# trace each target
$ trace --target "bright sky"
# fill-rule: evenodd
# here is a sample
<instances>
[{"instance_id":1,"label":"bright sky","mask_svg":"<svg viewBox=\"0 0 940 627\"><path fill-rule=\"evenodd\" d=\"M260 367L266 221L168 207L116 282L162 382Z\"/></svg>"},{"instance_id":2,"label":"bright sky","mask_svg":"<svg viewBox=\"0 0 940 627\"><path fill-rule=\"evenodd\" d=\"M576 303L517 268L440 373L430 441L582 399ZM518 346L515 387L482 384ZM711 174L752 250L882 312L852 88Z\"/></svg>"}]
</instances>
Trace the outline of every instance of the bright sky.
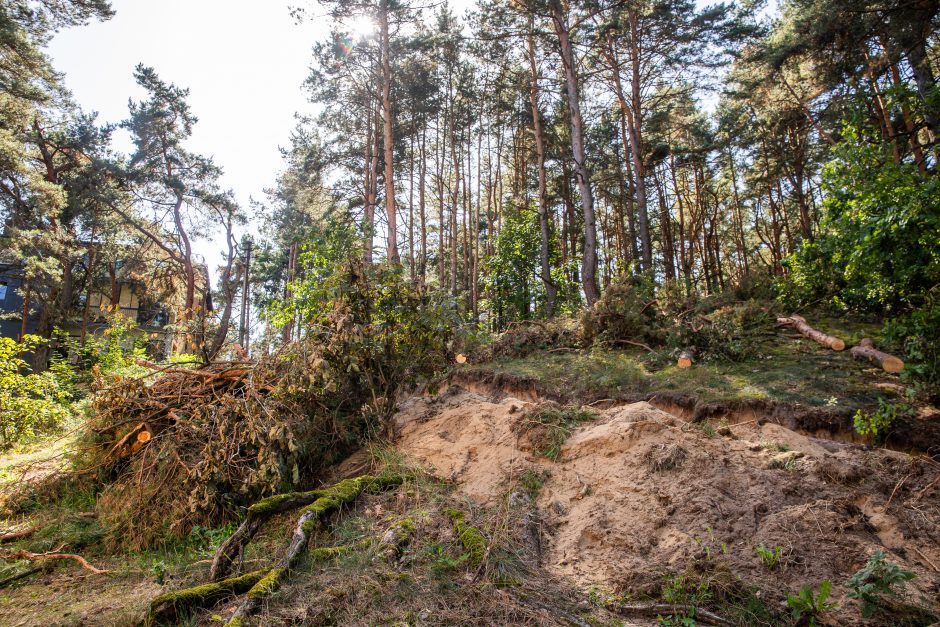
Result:
<instances>
[{"instance_id":1,"label":"bright sky","mask_svg":"<svg viewBox=\"0 0 940 627\"><path fill-rule=\"evenodd\" d=\"M69 29L55 36L49 49L55 68L65 74L65 83L82 109L99 112L99 121L116 122L126 119L128 98L140 99L144 95L132 78L135 65L141 62L154 67L162 79L190 89L190 106L199 119L189 149L212 157L225 171L223 184L234 189L237 197L247 210L249 198L262 199L264 187L271 187L282 164L278 146L287 146L296 113L311 110L301 86L307 75L313 42L325 34L325 19L296 24L288 13L289 0L111 0L117 15L107 22ZM130 151L130 141L124 136L117 148ZM218 256L210 250L201 250L212 264Z\"/></svg>"}]
</instances>

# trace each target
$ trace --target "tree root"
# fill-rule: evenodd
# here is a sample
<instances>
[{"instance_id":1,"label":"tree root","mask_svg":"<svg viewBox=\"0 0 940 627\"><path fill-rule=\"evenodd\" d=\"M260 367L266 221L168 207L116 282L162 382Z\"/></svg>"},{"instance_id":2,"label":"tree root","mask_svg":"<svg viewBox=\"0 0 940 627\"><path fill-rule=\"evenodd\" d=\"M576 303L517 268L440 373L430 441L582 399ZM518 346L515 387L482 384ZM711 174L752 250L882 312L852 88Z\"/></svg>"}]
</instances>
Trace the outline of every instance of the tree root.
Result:
<instances>
[{"instance_id":1,"label":"tree root","mask_svg":"<svg viewBox=\"0 0 940 627\"><path fill-rule=\"evenodd\" d=\"M280 494L263 499L249 507L246 518L231 536L220 546L213 559L209 575L210 581L219 581L227 575L234 560L240 556L247 545L268 518L276 514L306 506L323 508L325 505L316 506L318 502L331 503L335 500L339 501L335 507L323 513L324 515L359 496L363 490L378 490L399 485L404 481L402 477L364 475L359 477L342 481L328 488L309 491Z\"/></svg>"},{"instance_id":2,"label":"tree root","mask_svg":"<svg viewBox=\"0 0 940 627\"><path fill-rule=\"evenodd\" d=\"M261 569L236 577L232 577L219 582L207 584L173 592L165 593L152 600L150 608L150 620L158 623L171 622L177 618L179 611L203 605L209 605L229 595L246 593L269 573L271 569Z\"/></svg>"},{"instance_id":3,"label":"tree root","mask_svg":"<svg viewBox=\"0 0 940 627\"><path fill-rule=\"evenodd\" d=\"M322 520L367 491L376 491L400 485L405 478L398 475L364 476L343 480L328 488L308 492L277 495L262 500L250 507L245 521L220 548L215 557L210 575L227 572L235 556L239 555L267 518L274 514L303 506L286 553L273 567L256 571L240 577L234 577L157 597L151 604L151 619L157 621L171 620L178 606L195 607L211 603L223 596L246 593L246 597L227 624L232 627L240 626L248 616L255 612L264 600L277 590L290 571L295 568L306 548L311 534ZM359 546L354 544L335 547L317 548L309 552L313 562L320 562L335 558Z\"/></svg>"},{"instance_id":4,"label":"tree root","mask_svg":"<svg viewBox=\"0 0 940 627\"><path fill-rule=\"evenodd\" d=\"M94 574L106 574L111 571L99 569L93 566L82 557L74 554L54 553L46 553L38 554L23 550L10 553L0 553L0 559L11 561L18 560L41 561L69 560L77 562L85 569Z\"/></svg>"},{"instance_id":5,"label":"tree root","mask_svg":"<svg viewBox=\"0 0 940 627\"><path fill-rule=\"evenodd\" d=\"M731 626L732 622L704 609L692 605L659 603L639 604L626 604L608 603L606 608L626 616L638 614L648 616L667 615L681 613L685 614L692 613L698 623L722 627Z\"/></svg>"},{"instance_id":6,"label":"tree root","mask_svg":"<svg viewBox=\"0 0 940 627\"><path fill-rule=\"evenodd\" d=\"M453 523L455 531L462 545L469 555L469 562L470 566L476 568L481 565L486 555L487 547L487 541L483 535L479 530L465 522L465 517L464 513L457 510L449 510L447 513Z\"/></svg>"},{"instance_id":7,"label":"tree root","mask_svg":"<svg viewBox=\"0 0 940 627\"><path fill-rule=\"evenodd\" d=\"M398 560L401 555L404 548L408 543L415 528L415 524L413 520L406 518L395 523L386 531L379 543L378 552L387 562L392 563Z\"/></svg>"}]
</instances>

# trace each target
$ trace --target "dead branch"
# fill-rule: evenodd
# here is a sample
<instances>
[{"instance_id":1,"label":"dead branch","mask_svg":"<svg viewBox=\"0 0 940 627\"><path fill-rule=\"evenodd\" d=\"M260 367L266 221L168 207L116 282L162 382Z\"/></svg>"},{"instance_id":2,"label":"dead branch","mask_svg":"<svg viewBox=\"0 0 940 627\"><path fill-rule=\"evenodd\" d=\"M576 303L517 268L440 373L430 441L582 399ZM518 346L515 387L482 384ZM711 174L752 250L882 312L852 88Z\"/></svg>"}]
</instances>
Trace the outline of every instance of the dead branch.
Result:
<instances>
[{"instance_id":1,"label":"dead branch","mask_svg":"<svg viewBox=\"0 0 940 627\"><path fill-rule=\"evenodd\" d=\"M38 531L42 527L36 526L28 528L18 531L10 532L0 535L0 543L9 542L27 537Z\"/></svg>"},{"instance_id":2,"label":"dead branch","mask_svg":"<svg viewBox=\"0 0 940 627\"><path fill-rule=\"evenodd\" d=\"M78 563L86 570L94 574L106 574L111 571L99 569L93 566L82 557L76 554L54 553L44 553L40 554L34 553L24 550L20 550L15 552L0 552L0 559L8 561L24 560L33 561L45 561L68 560L74 561Z\"/></svg>"}]
</instances>

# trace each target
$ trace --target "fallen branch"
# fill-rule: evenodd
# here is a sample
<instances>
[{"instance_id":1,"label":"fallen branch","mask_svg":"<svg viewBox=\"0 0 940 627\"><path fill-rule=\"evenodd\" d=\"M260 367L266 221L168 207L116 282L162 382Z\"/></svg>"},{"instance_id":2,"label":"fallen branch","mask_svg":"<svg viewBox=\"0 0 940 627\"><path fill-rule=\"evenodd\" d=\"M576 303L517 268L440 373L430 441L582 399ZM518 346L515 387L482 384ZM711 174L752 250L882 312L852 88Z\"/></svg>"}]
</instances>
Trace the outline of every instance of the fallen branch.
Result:
<instances>
[{"instance_id":1,"label":"fallen branch","mask_svg":"<svg viewBox=\"0 0 940 627\"><path fill-rule=\"evenodd\" d=\"M42 527L36 526L17 531L6 533L0 536L0 543L8 542L27 537L38 531Z\"/></svg>"},{"instance_id":2,"label":"fallen branch","mask_svg":"<svg viewBox=\"0 0 940 627\"><path fill-rule=\"evenodd\" d=\"M0 559L8 561L24 560L33 561L44 561L69 560L77 562L86 570L94 574L106 574L111 571L99 569L93 566L82 557L74 554L54 553L46 553L38 554L23 550L10 553L4 552L0 552Z\"/></svg>"},{"instance_id":3,"label":"fallen branch","mask_svg":"<svg viewBox=\"0 0 940 627\"><path fill-rule=\"evenodd\" d=\"M655 603L645 604L625 604L609 603L606 608L624 615L638 614L648 616L683 614L687 615L691 613L697 623L718 625L722 627L734 625L732 622L704 609L692 605Z\"/></svg>"},{"instance_id":4,"label":"fallen branch","mask_svg":"<svg viewBox=\"0 0 940 627\"><path fill-rule=\"evenodd\" d=\"M850 353L855 359L868 361L878 365L887 372L892 373L899 373L904 369L905 365L902 360L892 355L876 349L872 340L868 338L863 338L859 345L850 349Z\"/></svg>"},{"instance_id":5,"label":"fallen branch","mask_svg":"<svg viewBox=\"0 0 940 627\"><path fill-rule=\"evenodd\" d=\"M845 349L845 342L837 337L828 335L809 326L804 318L797 315L793 315L787 318L778 318L778 323L791 326L801 333L805 337L810 339L821 345L836 351L841 351Z\"/></svg>"},{"instance_id":6,"label":"fallen branch","mask_svg":"<svg viewBox=\"0 0 940 627\"><path fill-rule=\"evenodd\" d=\"M656 351L647 345L643 343L623 339L619 339L614 341L615 344L625 344L635 346L647 350L648 352L655 353Z\"/></svg>"},{"instance_id":7,"label":"fallen branch","mask_svg":"<svg viewBox=\"0 0 940 627\"><path fill-rule=\"evenodd\" d=\"M25 578L42 571L45 566L36 566L6 578L0 581L0 588L4 588L10 584Z\"/></svg>"}]
</instances>

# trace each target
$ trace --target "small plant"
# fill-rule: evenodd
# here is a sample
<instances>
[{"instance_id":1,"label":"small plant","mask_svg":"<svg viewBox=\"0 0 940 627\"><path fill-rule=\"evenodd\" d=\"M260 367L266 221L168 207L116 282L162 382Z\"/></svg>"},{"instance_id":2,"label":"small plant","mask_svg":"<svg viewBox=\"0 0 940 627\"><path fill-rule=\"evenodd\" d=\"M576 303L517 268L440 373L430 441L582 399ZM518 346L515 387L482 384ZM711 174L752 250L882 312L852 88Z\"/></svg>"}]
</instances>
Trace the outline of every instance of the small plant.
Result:
<instances>
[{"instance_id":1,"label":"small plant","mask_svg":"<svg viewBox=\"0 0 940 627\"><path fill-rule=\"evenodd\" d=\"M772 570L779 565L782 554L782 547L776 546L772 549L768 548L763 544L761 544L755 548L756 553L762 562L768 569Z\"/></svg>"},{"instance_id":2,"label":"small plant","mask_svg":"<svg viewBox=\"0 0 940 627\"><path fill-rule=\"evenodd\" d=\"M866 564L847 581L846 585L850 590L848 598L858 599L861 603L861 610L863 618L870 618L878 608L884 606L886 597L892 596L897 597L903 593L907 581L912 580L915 576L912 572L904 570L898 565L886 560L885 554L878 549L869 559Z\"/></svg>"},{"instance_id":3,"label":"small plant","mask_svg":"<svg viewBox=\"0 0 940 627\"><path fill-rule=\"evenodd\" d=\"M911 408L904 404L891 404L880 397L878 409L873 412L865 412L858 410L854 417L854 425L857 432L862 435L869 435L879 442L884 440L893 424L897 418L907 415L911 412Z\"/></svg>"},{"instance_id":4,"label":"small plant","mask_svg":"<svg viewBox=\"0 0 940 627\"><path fill-rule=\"evenodd\" d=\"M595 419L595 414L573 407L561 407L553 404L549 404L537 408L526 416L519 426L522 431L528 432L534 448L543 456L554 461L560 456L562 447L572 432L574 428L584 422Z\"/></svg>"},{"instance_id":5,"label":"small plant","mask_svg":"<svg viewBox=\"0 0 940 627\"><path fill-rule=\"evenodd\" d=\"M760 447L764 450L781 453L791 451L790 447L783 443L778 442L774 441L766 441L760 443Z\"/></svg>"},{"instance_id":6,"label":"small plant","mask_svg":"<svg viewBox=\"0 0 940 627\"><path fill-rule=\"evenodd\" d=\"M828 602L832 587L832 582L824 579L819 585L818 591L814 592L812 586L808 585L802 586L798 594L787 593L787 604L791 611L793 619L799 623L806 624L812 627L816 626L821 615L837 606Z\"/></svg>"}]
</instances>

